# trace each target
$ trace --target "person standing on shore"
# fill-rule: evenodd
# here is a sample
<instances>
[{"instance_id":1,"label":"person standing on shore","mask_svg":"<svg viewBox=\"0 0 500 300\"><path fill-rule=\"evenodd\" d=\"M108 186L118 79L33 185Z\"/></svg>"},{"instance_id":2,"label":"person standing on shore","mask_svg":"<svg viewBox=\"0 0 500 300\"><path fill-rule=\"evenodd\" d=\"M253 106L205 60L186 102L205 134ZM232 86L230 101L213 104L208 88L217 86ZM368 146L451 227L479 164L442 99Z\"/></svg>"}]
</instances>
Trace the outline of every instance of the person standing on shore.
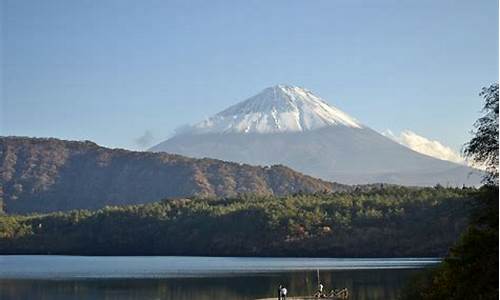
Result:
<instances>
[{"instance_id":1,"label":"person standing on shore","mask_svg":"<svg viewBox=\"0 0 500 300\"><path fill-rule=\"evenodd\" d=\"M287 289L285 287L281 287L280 292L280 294L281 300L286 300L287 296Z\"/></svg>"}]
</instances>

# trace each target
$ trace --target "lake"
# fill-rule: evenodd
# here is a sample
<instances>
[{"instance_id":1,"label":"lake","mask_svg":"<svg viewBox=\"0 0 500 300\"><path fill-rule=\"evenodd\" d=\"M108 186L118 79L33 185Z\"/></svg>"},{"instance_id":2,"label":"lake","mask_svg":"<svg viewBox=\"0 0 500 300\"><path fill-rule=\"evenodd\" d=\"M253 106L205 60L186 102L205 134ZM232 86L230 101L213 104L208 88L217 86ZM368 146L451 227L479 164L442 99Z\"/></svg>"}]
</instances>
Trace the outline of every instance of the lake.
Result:
<instances>
[{"instance_id":1,"label":"lake","mask_svg":"<svg viewBox=\"0 0 500 300\"><path fill-rule=\"evenodd\" d=\"M278 285L283 284L288 288L290 296L313 294L317 285L317 270L320 270L320 278L327 289L348 287L353 300L378 299L396 299L400 290L411 276L417 273L421 267L429 267L438 263L439 259L420 258L386 259L291 258L177 257L107 257L53 256L49 255L31 256L14 255L12 256L0 256L0 299L134 299L165 299L169 300L200 299L228 299L243 300L275 296Z\"/></svg>"}]
</instances>

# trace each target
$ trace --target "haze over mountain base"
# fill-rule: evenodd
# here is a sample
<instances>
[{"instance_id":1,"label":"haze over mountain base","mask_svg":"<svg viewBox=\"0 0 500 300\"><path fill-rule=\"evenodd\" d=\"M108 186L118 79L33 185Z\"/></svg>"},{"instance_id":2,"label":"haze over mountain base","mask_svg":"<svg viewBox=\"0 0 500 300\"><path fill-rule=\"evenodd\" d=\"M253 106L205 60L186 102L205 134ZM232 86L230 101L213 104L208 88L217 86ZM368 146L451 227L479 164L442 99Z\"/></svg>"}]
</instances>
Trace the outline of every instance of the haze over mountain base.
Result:
<instances>
[{"instance_id":1,"label":"haze over mountain base","mask_svg":"<svg viewBox=\"0 0 500 300\"><path fill-rule=\"evenodd\" d=\"M182 135L174 137L152 148L151 151L162 151L200 158L207 157L258 165L282 164L309 175L331 181L349 184L360 184L380 182L407 185L429 186L439 184L450 186L477 185L481 182L481 173L469 167L437 159L417 153L391 140L368 128L328 127L305 132L269 134L218 134Z\"/></svg>"}]
</instances>

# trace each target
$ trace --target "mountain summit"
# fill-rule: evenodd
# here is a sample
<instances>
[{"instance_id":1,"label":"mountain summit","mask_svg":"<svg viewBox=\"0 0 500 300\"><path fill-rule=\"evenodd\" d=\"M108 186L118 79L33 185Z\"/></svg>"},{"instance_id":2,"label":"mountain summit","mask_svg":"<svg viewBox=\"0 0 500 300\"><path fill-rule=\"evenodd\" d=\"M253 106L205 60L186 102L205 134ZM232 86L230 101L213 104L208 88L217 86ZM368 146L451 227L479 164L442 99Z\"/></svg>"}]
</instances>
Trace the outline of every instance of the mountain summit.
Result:
<instances>
[{"instance_id":1,"label":"mountain summit","mask_svg":"<svg viewBox=\"0 0 500 300\"><path fill-rule=\"evenodd\" d=\"M425 186L438 184L455 186L480 184L481 175L478 171L462 165L438 159L418 153L386 137L364 125L306 89L283 85L278 85L265 89L257 95L235 105L197 124L150 149L152 151L162 151L196 157L206 157L251 164L262 165L282 164L309 175L336 182L352 184L377 183L391 183L407 185L421 185Z\"/></svg>"},{"instance_id":2,"label":"mountain summit","mask_svg":"<svg viewBox=\"0 0 500 300\"><path fill-rule=\"evenodd\" d=\"M264 133L297 132L317 129L328 126L345 126L357 128L362 128L361 124L353 118L335 107L329 105L326 101L315 95L310 91L299 87L284 85L278 85L265 89L260 93L221 112L193 126L189 131L194 134L205 133Z\"/></svg>"}]
</instances>

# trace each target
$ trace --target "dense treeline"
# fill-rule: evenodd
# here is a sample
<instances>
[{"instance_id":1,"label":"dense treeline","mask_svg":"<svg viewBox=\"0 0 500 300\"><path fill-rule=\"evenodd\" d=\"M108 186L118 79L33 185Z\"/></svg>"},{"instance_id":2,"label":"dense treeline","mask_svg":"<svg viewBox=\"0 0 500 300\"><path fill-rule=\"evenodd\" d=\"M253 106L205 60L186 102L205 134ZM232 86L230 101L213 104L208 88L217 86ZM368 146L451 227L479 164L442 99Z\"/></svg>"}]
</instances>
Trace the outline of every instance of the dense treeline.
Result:
<instances>
[{"instance_id":1,"label":"dense treeline","mask_svg":"<svg viewBox=\"0 0 500 300\"><path fill-rule=\"evenodd\" d=\"M498 186L487 186L482 188L473 204L472 215L470 222L457 244L452 247L449 253L439 267L420 274L405 288L402 299L415 300L470 299L498 299L498 255L499 249L498 238L499 234L498 227Z\"/></svg>"},{"instance_id":2,"label":"dense treeline","mask_svg":"<svg viewBox=\"0 0 500 300\"><path fill-rule=\"evenodd\" d=\"M299 194L284 197L264 196L248 196L216 200L198 199L184 199L168 200L142 205L108 207L95 211L81 210L40 215L0 215L0 253L115 255L182 255L287 256L384 257L407 256L443 256L466 226L470 201L478 191L471 189L443 188L413 188L392 186L375 190L334 193Z\"/></svg>"}]
</instances>

